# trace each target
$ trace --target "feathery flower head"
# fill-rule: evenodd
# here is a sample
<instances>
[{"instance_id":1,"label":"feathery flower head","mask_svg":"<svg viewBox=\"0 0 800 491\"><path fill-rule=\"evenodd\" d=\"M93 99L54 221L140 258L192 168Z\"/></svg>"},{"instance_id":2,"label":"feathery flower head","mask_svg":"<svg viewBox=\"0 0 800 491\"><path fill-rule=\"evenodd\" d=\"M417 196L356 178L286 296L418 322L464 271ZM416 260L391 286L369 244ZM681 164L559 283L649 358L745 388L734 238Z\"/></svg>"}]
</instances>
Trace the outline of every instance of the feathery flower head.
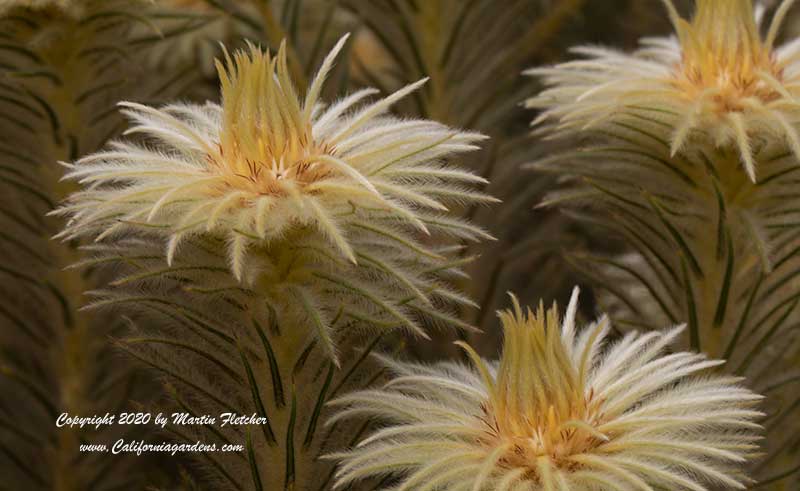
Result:
<instances>
[{"instance_id":1,"label":"feathery flower head","mask_svg":"<svg viewBox=\"0 0 800 491\"><path fill-rule=\"evenodd\" d=\"M348 452L335 456L343 461L338 472L338 488L361 478L396 472L399 477L393 490L596 490L609 491L665 489L705 490L709 484L741 489L748 480L740 468L757 448L759 425L753 421L763 415L753 408L761 398L738 385L741 379L701 373L723 363L695 353L663 353L683 328L645 334L631 333L612 345L603 347L610 326L606 317L578 333L575 327L577 288L561 324L556 308L524 313L515 298L513 311L500 314L506 336L499 365L484 362L468 345L463 345L476 369L454 364L432 366L386 361L398 375L382 389L355 393L335 402L344 406L334 420L357 414L372 416L390 423Z\"/></svg>"},{"instance_id":2,"label":"feathery flower head","mask_svg":"<svg viewBox=\"0 0 800 491\"><path fill-rule=\"evenodd\" d=\"M784 0L774 15L766 37L762 40L758 28L759 15L753 10L752 0L696 0L696 10L691 22L680 18L671 0L663 0L677 33L677 39L644 39L640 50L630 55L596 47L582 47L574 50L590 59L559 64L553 67L530 70L526 73L543 77L548 89L528 101L528 107L545 109L536 122L553 119L565 130L606 129L630 116L653 119L661 124L672 155L691 149L689 143L701 136L719 147L731 146L736 149L750 179L756 181L757 152L771 142L789 146L800 159L800 141L795 122L800 113L800 87L797 83L800 73L800 42L791 42L779 48L774 46L781 24L794 0Z\"/></svg>"},{"instance_id":3,"label":"feathery flower head","mask_svg":"<svg viewBox=\"0 0 800 491\"><path fill-rule=\"evenodd\" d=\"M85 157L70 167L67 177L87 185L87 190L75 194L59 212L72 218L62 237L94 236L99 240L138 227L158 231L168 238L167 255L170 262L180 242L193 235L207 233L229 241L229 257L235 277L242 278L248 249L263 247L297 229L306 228L320 231L349 261L357 262L348 225L377 216L394 230L407 227L428 233L449 202L493 202L491 198L468 187L486 180L443 164L443 158L453 153L474 150L482 135L462 132L428 120L402 120L386 113L394 103L422 85L426 80L414 83L379 101L356 109L358 103L377 91L363 89L325 108L319 101L323 84L348 36L343 37L326 58L302 101L289 76L285 44L274 57L252 46L217 64L221 81L222 105L172 104L159 109L133 103L120 104L134 123L126 134L143 134L148 144L115 143L111 150ZM476 229L447 222L454 234L485 235Z\"/></svg>"}]
</instances>

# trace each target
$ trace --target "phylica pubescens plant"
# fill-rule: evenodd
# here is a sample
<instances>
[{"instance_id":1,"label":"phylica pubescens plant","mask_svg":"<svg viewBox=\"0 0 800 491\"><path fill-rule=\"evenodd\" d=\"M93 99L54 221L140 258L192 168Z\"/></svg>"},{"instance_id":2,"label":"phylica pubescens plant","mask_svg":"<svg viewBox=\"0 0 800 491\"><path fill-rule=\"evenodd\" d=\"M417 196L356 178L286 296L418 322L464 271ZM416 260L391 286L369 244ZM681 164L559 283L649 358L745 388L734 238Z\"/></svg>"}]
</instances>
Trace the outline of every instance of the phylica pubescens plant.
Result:
<instances>
[{"instance_id":1,"label":"phylica pubescens plant","mask_svg":"<svg viewBox=\"0 0 800 491\"><path fill-rule=\"evenodd\" d=\"M657 328L668 322L687 322L691 347L730 360L727 370L747 376L756 389L768 391L770 408L776 416L767 423L769 453L760 464L759 478L769 479L784 474L777 462L798 442L796 433L784 431L783 423L798 410L791 384L774 384L775 366L792 371L800 360L796 330L798 245L796 176L800 151L797 126L800 41L777 45L780 27L793 1L784 1L777 7L763 37L759 27L762 13L755 12L750 0L698 0L692 20L681 19L670 1L664 2L678 36L643 40L641 49L631 54L598 47L582 47L574 50L586 58L529 71L542 79L546 88L527 105L542 111L537 121L543 134L582 145L580 149L555 155L530 167L575 177L573 187L553 193L544 205L560 203L605 232L609 229L624 239L631 253L616 257L579 253L570 255L604 293L604 300L620 324ZM585 208L600 209L601 213L585 213Z\"/></svg>"},{"instance_id":2,"label":"phylica pubescens plant","mask_svg":"<svg viewBox=\"0 0 800 491\"><path fill-rule=\"evenodd\" d=\"M704 490L714 486L743 490L748 482L740 467L756 452L759 426L754 420L764 415L753 408L761 398L739 385L742 379L702 373L722 363L697 353L664 353L683 328L640 334L633 331L617 342L605 343L611 329L606 317L578 332L575 321L578 294L576 288L562 324L555 306L546 312L541 304L536 312L522 310L514 297L514 311L500 313L505 337L499 364L485 361L468 345L462 344L472 361L472 367L450 362L432 366L414 363L386 361L394 376L383 388L354 393L336 400L342 411L334 419L367 415L387 423L364 440L354 450L336 455L343 462L336 475L339 489L361 478L387 474L397 476L396 486L387 489L424 491L435 490L584 490L683 489Z\"/></svg>"},{"instance_id":3,"label":"phylica pubescens plant","mask_svg":"<svg viewBox=\"0 0 800 491\"><path fill-rule=\"evenodd\" d=\"M97 239L98 257L84 265L117 264L115 287L101 294L94 306L137 305L143 314L155 314L170 328L145 327L123 344L133 355L169 374L176 401L198 415L233 410L265 416L269 423L247 434L248 461L210 454L220 485L274 489L291 485L298 489L324 489L328 464L316 461L318 453L344 447L354 435L321 429L325 401L343 389L368 383L381 373L366 360L367 340L399 326L425 337L425 325L434 322L467 327L444 309L449 304L470 302L447 285L446 277L461 274L458 267L467 260L441 237L475 240L488 237L481 229L446 215L448 204L495 201L470 187L485 180L445 163L447 155L472 150L483 137L424 120L402 120L387 113L392 104L418 88L424 80L368 105L361 102L376 91L363 89L328 106L319 101L324 82L346 37L331 50L302 100L291 82L284 47L274 57L254 47L227 57L219 66L223 104L174 104L158 108L123 102L122 107L134 124L127 132L143 140L113 143L112 148L83 158L69 165L68 177L86 185L57 212L70 218L63 238L90 237ZM176 348L190 356L183 361L171 356ZM241 437L231 428L229 439ZM286 464L278 473L276 463Z\"/></svg>"}]
</instances>

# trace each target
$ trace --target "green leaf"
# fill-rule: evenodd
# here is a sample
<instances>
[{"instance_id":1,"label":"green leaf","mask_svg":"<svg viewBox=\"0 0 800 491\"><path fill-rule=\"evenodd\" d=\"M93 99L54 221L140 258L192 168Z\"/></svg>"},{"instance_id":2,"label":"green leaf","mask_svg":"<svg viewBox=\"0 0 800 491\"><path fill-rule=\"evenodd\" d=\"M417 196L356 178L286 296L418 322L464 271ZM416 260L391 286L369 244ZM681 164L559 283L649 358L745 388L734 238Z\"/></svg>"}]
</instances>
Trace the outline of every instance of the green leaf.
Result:
<instances>
[{"instance_id":1,"label":"green leaf","mask_svg":"<svg viewBox=\"0 0 800 491\"><path fill-rule=\"evenodd\" d=\"M50 390L42 387L25 374L18 371L0 361L0 374L14 381L19 385L42 406L54 421L57 417L59 412L55 404L50 397Z\"/></svg>"},{"instance_id":2,"label":"green leaf","mask_svg":"<svg viewBox=\"0 0 800 491\"><path fill-rule=\"evenodd\" d=\"M222 340L229 345L235 345L235 340L229 335L222 330L214 326L213 323L197 310L182 304L157 296L132 295L130 296L114 297L92 303L87 307L92 308L106 307L130 303L134 303L140 306L146 306L172 317L178 317L187 321L189 325L199 327L203 332L207 332Z\"/></svg>"},{"instance_id":3,"label":"green leaf","mask_svg":"<svg viewBox=\"0 0 800 491\"><path fill-rule=\"evenodd\" d=\"M426 249L420 245L415 243L411 240L406 238L391 230L368 223L359 221L349 223L351 226L365 230L387 238L410 250L423 256L438 260L446 259L440 255Z\"/></svg>"},{"instance_id":4,"label":"green leaf","mask_svg":"<svg viewBox=\"0 0 800 491\"><path fill-rule=\"evenodd\" d=\"M312 442L316 432L316 429L320 415L326 400L326 395L332 382L335 371L333 364L329 364L328 371L323 387L320 390L308 426L304 440L304 448L308 448Z\"/></svg>"},{"instance_id":5,"label":"green leaf","mask_svg":"<svg viewBox=\"0 0 800 491\"><path fill-rule=\"evenodd\" d=\"M750 289L750 293L744 310L740 317L739 322L727 347L723 356L724 359L730 359L743 333L751 311L755 299L765 278L762 274L754 286Z\"/></svg>"},{"instance_id":6,"label":"green leaf","mask_svg":"<svg viewBox=\"0 0 800 491\"><path fill-rule=\"evenodd\" d=\"M727 237L727 257L726 266L721 289L714 318L714 326L720 328L725 319L733 274L735 252L733 242L727 230L723 232Z\"/></svg>"},{"instance_id":7,"label":"green leaf","mask_svg":"<svg viewBox=\"0 0 800 491\"><path fill-rule=\"evenodd\" d=\"M284 487L284 491L292 491L294 487L296 467L295 458L294 431L296 422L297 410L297 401L294 387L292 387L292 397L289 420L287 428L286 441L286 465Z\"/></svg>"},{"instance_id":8,"label":"green leaf","mask_svg":"<svg viewBox=\"0 0 800 491\"><path fill-rule=\"evenodd\" d=\"M169 393L170 397L172 397L181 409L192 417L198 417L198 411L193 410L178 394L174 387L168 384L167 383L166 389ZM205 427L218 438L218 439L226 444L233 444L233 442L217 429L216 425L209 425ZM240 454L236 454L243 458Z\"/></svg>"},{"instance_id":9,"label":"green leaf","mask_svg":"<svg viewBox=\"0 0 800 491\"><path fill-rule=\"evenodd\" d=\"M263 489L262 483L259 470L257 461L253 447L250 430L246 430L246 445L248 457L248 461L251 472L252 477L256 491L262 491Z\"/></svg>"},{"instance_id":10,"label":"green leaf","mask_svg":"<svg viewBox=\"0 0 800 491\"><path fill-rule=\"evenodd\" d=\"M338 367L340 363L336 351L335 344L331 334L332 328L331 324L323 319L323 315L309 292L304 288L292 285L288 288L300 302L299 302L315 331L325 353L334 363Z\"/></svg>"},{"instance_id":11,"label":"green leaf","mask_svg":"<svg viewBox=\"0 0 800 491\"><path fill-rule=\"evenodd\" d=\"M12 53L20 56L35 64L43 64L43 59L33 51L23 46L17 44L7 43L0 43L0 51L4 51Z\"/></svg>"},{"instance_id":12,"label":"green leaf","mask_svg":"<svg viewBox=\"0 0 800 491\"><path fill-rule=\"evenodd\" d=\"M692 282L687 269L685 260L681 260L681 267L683 279L683 286L685 294L688 319L688 323L690 338L690 345L694 351L701 351L701 344L698 318L697 307L692 286Z\"/></svg>"},{"instance_id":13,"label":"green leaf","mask_svg":"<svg viewBox=\"0 0 800 491\"><path fill-rule=\"evenodd\" d=\"M661 205L658 204L653 197L648 196L648 200L650 203L652 208L656 213L658 217L667 229L674 240L680 248L686 261L688 262L695 276L702 278L704 275L701 267L697 259L680 231L664 216Z\"/></svg>"},{"instance_id":14,"label":"green leaf","mask_svg":"<svg viewBox=\"0 0 800 491\"><path fill-rule=\"evenodd\" d=\"M370 292L368 288L357 285L343 277L329 273L318 271L311 273L316 277L330 282L335 285L358 295L378 307L382 309L412 331L426 339L428 338L427 334L413 321L396 307L391 305L387 302Z\"/></svg>"},{"instance_id":15,"label":"green leaf","mask_svg":"<svg viewBox=\"0 0 800 491\"><path fill-rule=\"evenodd\" d=\"M201 452L199 456L208 461L237 491L244 491L244 490L237 480L233 478L224 465L220 464L213 456L216 455L212 452ZM171 425L167 425L165 429L176 436L181 440L188 442L193 442L188 436L177 430Z\"/></svg>"},{"instance_id":16,"label":"green leaf","mask_svg":"<svg viewBox=\"0 0 800 491\"><path fill-rule=\"evenodd\" d=\"M748 236L752 241L760 258L762 267L765 273L770 273L773 269L772 261L770 257L771 253L771 249L763 229L753 216L748 211L740 210L739 215L743 224L747 230Z\"/></svg>"},{"instance_id":17,"label":"green leaf","mask_svg":"<svg viewBox=\"0 0 800 491\"><path fill-rule=\"evenodd\" d=\"M330 397L332 398L338 394L339 392L357 371L372 352L379 342L382 340L383 336L379 335L368 345L364 349L360 356L355 361L346 373L338 382L332 391Z\"/></svg>"},{"instance_id":18,"label":"green leaf","mask_svg":"<svg viewBox=\"0 0 800 491\"><path fill-rule=\"evenodd\" d=\"M587 255L583 257L592 262L600 264L604 264L623 271L633 277L643 286L644 286L650 295L657 303L664 314L669 318L672 323L677 323L679 318L670 310L667 304L660 294L658 289L643 275L635 269L615 260L595 256Z\"/></svg>"},{"instance_id":19,"label":"green leaf","mask_svg":"<svg viewBox=\"0 0 800 491\"><path fill-rule=\"evenodd\" d=\"M267 412L263 403L258 385L251 366L243 349L239 346L239 351L242 363L246 371L248 383L250 388L252 399L258 413L261 417L265 418L266 423L261 426L266 442L272 445L277 442L276 438L268 418Z\"/></svg>"},{"instance_id":20,"label":"green leaf","mask_svg":"<svg viewBox=\"0 0 800 491\"><path fill-rule=\"evenodd\" d=\"M199 394L207 398L229 412L236 413L236 409L228 404L222 397L215 394L186 377L179 372L162 363L151 360L140 354L134 349L124 344L124 342L119 342L118 346L136 359L148 366L164 373L179 382L194 390Z\"/></svg>"},{"instance_id":21,"label":"green leaf","mask_svg":"<svg viewBox=\"0 0 800 491\"><path fill-rule=\"evenodd\" d=\"M260 324L254 319L253 322L267 357L268 363L270 367L270 372L273 390L273 397L276 407L281 408L285 406L284 391L280 372L280 368L278 364L270 342L266 334Z\"/></svg>"},{"instance_id":22,"label":"green leaf","mask_svg":"<svg viewBox=\"0 0 800 491\"><path fill-rule=\"evenodd\" d=\"M238 384L243 384L244 380L239 374L218 357L190 343L163 338L149 337L144 337L140 338L126 338L125 342L132 345L141 343L150 344L161 344L183 349L191 352L210 362Z\"/></svg>"},{"instance_id":23,"label":"green leaf","mask_svg":"<svg viewBox=\"0 0 800 491\"><path fill-rule=\"evenodd\" d=\"M12 462L33 482L42 488L48 488L49 486L48 482L41 477L39 472L30 467L29 463L19 457L19 451L15 448L9 448L5 442L0 441L0 451Z\"/></svg>"},{"instance_id":24,"label":"green leaf","mask_svg":"<svg viewBox=\"0 0 800 491\"><path fill-rule=\"evenodd\" d=\"M800 294L797 294L778 305L783 306L791 299L791 303L782 315L777 319L770 328L751 350L736 370L736 373L743 374L748 368L758 354L762 350L768 345L768 341L777 333L780 328L784 326L784 323L800 302Z\"/></svg>"}]
</instances>

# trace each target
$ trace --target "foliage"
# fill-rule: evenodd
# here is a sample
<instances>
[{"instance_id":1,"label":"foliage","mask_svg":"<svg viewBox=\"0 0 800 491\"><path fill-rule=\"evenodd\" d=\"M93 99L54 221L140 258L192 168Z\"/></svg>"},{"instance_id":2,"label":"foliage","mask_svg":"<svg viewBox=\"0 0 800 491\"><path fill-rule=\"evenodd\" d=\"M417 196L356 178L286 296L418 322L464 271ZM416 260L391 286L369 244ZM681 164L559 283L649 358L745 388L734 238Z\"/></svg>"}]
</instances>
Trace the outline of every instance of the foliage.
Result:
<instances>
[{"instance_id":1,"label":"foliage","mask_svg":"<svg viewBox=\"0 0 800 491\"><path fill-rule=\"evenodd\" d=\"M751 489L795 489L800 432L797 428L798 299L797 166L797 42L783 41L797 24L793 1L768 1L754 12L751 0L66 0L0 0L0 394L0 445L0 489L151 489L326 490L399 489L503 487L523 478L531 488L581 487L727 489L757 478ZM575 282L585 287L581 306L568 309L568 322L606 310L614 321L586 383L622 353L613 378L635 377L644 367L684 357L704 373L668 384L660 376L627 412L705 383L744 398L735 423L746 433L757 429L749 393L721 371L745 377L744 384L765 396L766 454L746 470L733 463L753 448L722 449L723 424L691 422L699 460L660 448L628 454L639 466L562 465L564 455L532 468L530 448L509 457L506 446L481 445L468 463L453 453L417 452L390 470L380 452L405 458L412 442L458 439L436 428L425 434L381 425L454 425L408 416L423 406L459 420L502 405L530 388L523 382L495 392L497 382L530 373L554 403L553 422L543 406L509 406L499 412L511 439L534 430L550 444L567 434L590 453L599 449L599 418L568 421L553 382L567 368L549 363L557 328L532 341L492 315L512 289L525 301L566 299ZM132 410L266 416L267 424L244 426L167 426L164 434L55 428L56 414L90 415ZM244 452L129 458L78 452L79 443L109 443L117 438L243 444ZM700 355L668 354L667 344L729 361L718 369ZM568 472L578 467L595 478L593 487ZM658 435L682 444L685 433ZM489 363L502 347L506 364ZM686 330L661 331L684 322Z\"/></svg>"},{"instance_id":2,"label":"foliage","mask_svg":"<svg viewBox=\"0 0 800 491\"><path fill-rule=\"evenodd\" d=\"M580 220L590 222L609 236L621 238L628 248L624 254L610 255L588 250L566 252L571 260L601 291L600 300L621 325L656 330L669 323L688 322L686 345L729 361L727 370L745 377L758 392L769 392L768 454L758 465L760 480L782 480L788 487L798 433L786 431L785 423L798 409L795 374L800 353L796 330L798 289L794 280L798 274L795 177L797 166L794 89L796 43L773 46L790 2L783 2L774 14L762 41L750 1L722 2L702 0L690 25L669 8L680 37L645 39L641 49L630 55L599 47L582 47L575 50L587 58L530 71L543 78L548 87L528 104L545 110L538 120L546 126L543 130L573 147L530 165L536 170L570 177L570 184L550 195L542 206L560 206ZM775 379L776 369L787 376Z\"/></svg>"},{"instance_id":3,"label":"foliage","mask_svg":"<svg viewBox=\"0 0 800 491\"><path fill-rule=\"evenodd\" d=\"M117 430L105 428L56 428L56 418L62 413L81 416L131 409L129 399L149 400L150 383L110 347L107 337L125 328L122 319L96 316L80 311L84 292L108 280L90 271L84 274L65 268L80 258L76 243L59 244L48 239L64 226L61 220L45 217L75 186L61 182L62 173L57 161L71 159L100 147L123 127L114 105L120 97L137 98L169 97L172 83L149 76L144 83L134 81L144 75L136 71L136 40L123 43L136 24L148 22L125 2L75 1L34 10L11 8L0 19L0 235L0 316L3 328L0 332L0 393L16 395L0 401L3 424L0 428L0 468L6 484L21 489L103 490L145 485L146 477L134 458L107 459L93 453L79 453L79 442L111 443L122 435Z\"/></svg>"}]
</instances>

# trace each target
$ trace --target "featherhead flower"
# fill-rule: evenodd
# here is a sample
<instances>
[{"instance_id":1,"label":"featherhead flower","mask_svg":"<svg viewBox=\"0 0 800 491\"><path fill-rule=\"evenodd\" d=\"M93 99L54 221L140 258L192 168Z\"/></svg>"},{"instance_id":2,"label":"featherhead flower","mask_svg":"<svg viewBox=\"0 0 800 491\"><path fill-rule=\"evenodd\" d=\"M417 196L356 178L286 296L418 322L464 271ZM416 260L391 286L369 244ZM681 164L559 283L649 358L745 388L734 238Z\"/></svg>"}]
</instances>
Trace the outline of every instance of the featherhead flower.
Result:
<instances>
[{"instance_id":1,"label":"featherhead flower","mask_svg":"<svg viewBox=\"0 0 800 491\"><path fill-rule=\"evenodd\" d=\"M252 46L249 51L225 56L225 66L218 62L223 105L171 105L158 109L134 103L120 104L134 123L127 134L140 134L155 144L149 146L117 142L111 150L88 156L71 165L67 176L89 186L77 194L58 212L72 217L63 237L94 235L98 240L139 226L157 230L169 238L167 256L170 262L180 241L202 232L227 239L230 245L229 259L237 279L243 275L246 252L303 227L318 230L352 263L357 258L346 228L354 221L379 215L395 227L412 227L427 234L449 202L490 202L495 200L468 188L469 184L486 183L481 177L444 165L442 159L449 154L472 150L483 135L461 132L427 120L401 120L386 113L393 104L422 85L426 80L414 83L379 101L354 110L358 103L377 91L363 89L325 108L319 101L323 84L347 37L343 37L326 58L302 101L289 76L285 44L275 58ZM476 229L447 224L456 234L481 235Z\"/></svg>"},{"instance_id":2,"label":"featherhead flower","mask_svg":"<svg viewBox=\"0 0 800 491\"><path fill-rule=\"evenodd\" d=\"M577 334L575 326L577 288L561 325L555 308L524 313L514 298L514 311L501 313L505 336L502 356L498 365L485 362L468 346L463 344L476 370L452 363L432 367L402 362L387 362L398 376L380 390L365 391L346 396L335 402L345 406L333 420L363 413L392 423L361 442L354 450L335 456L344 460L338 472L339 488L359 478L395 472L403 476L393 490L590 490L615 491L665 489L705 490L710 484L742 489L748 480L739 468L755 452L758 426L753 420L763 415L752 407L762 398L739 386L740 379L700 373L723 363L695 353L662 354L682 328L644 334L630 333L604 350L610 323L604 318Z\"/></svg>"},{"instance_id":3,"label":"featherhead flower","mask_svg":"<svg viewBox=\"0 0 800 491\"><path fill-rule=\"evenodd\" d=\"M795 122L800 112L800 84L800 42L795 41L778 48L774 46L781 24L794 0L784 0L773 18L766 37L762 40L758 27L759 15L754 12L751 0L696 0L696 11L691 23L681 18L670 0L663 0L677 33L677 39L644 39L640 50L630 55L599 47L582 47L574 50L590 59L563 63L552 67L528 70L528 74L542 76L549 89L528 101L528 107L545 109L536 123L551 119L557 121L561 130L587 129L610 130L630 117L657 121L665 135L656 135L668 142L672 155L685 151L701 136L719 147L728 146L735 148L750 179L756 181L756 164L759 150L771 143L788 144L795 155L800 158L800 141Z\"/></svg>"}]
</instances>

